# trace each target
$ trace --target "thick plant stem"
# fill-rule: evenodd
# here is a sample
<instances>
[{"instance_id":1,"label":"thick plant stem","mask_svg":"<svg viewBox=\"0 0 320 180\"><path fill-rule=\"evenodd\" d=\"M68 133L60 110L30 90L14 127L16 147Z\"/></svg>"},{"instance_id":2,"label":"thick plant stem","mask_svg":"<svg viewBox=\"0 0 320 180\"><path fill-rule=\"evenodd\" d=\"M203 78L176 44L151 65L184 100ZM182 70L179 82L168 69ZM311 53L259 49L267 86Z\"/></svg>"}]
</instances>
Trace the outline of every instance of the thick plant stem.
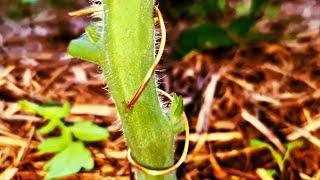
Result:
<instances>
[{"instance_id":1,"label":"thick plant stem","mask_svg":"<svg viewBox=\"0 0 320 180\"><path fill-rule=\"evenodd\" d=\"M142 165L151 169L163 169L173 165L173 142L174 134L169 119L163 112L156 90L155 78L153 77L141 96L132 109L127 109L126 104L133 95L149 69L154 59L154 27L153 14L154 0L103 0L103 9L104 19L102 39L104 53L104 59L100 64L106 76L112 96L114 99L121 119L126 140L135 161ZM174 173L163 176L152 176L137 172L136 177L139 179L175 179Z\"/></svg>"}]
</instances>

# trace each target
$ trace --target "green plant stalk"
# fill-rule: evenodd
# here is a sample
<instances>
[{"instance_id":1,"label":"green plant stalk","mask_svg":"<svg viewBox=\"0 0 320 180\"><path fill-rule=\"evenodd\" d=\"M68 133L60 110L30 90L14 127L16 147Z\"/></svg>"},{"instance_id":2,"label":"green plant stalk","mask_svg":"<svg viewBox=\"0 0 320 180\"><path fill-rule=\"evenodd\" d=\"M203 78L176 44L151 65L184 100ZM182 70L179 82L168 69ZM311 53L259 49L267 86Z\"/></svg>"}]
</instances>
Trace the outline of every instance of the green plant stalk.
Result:
<instances>
[{"instance_id":1,"label":"green plant stalk","mask_svg":"<svg viewBox=\"0 0 320 180\"><path fill-rule=\"evenodd\" d=\"M128 0L124 1L116 0L102 0L102 11L98 13L102 20L102 30L98 26L90 25L87 27L85 35L71 42L68 48L69 53L73 56L81 58L97 64L102 68L106 78L121 119L126 140L128 145L131 150L131 155L135 161L141 165L150 169L164 169L170 167L174 162L173 158L174 154L173 137L183 131L183 121L181 121L181 117L183 110L182 97L175 96L172 106L169 112L163 110L157 94L155 78L154 75L140 97L132 109L128 109L126 106L143 80L155 58L155 35L153 16L154 0ZM137 179L176 179L174 172L163 176L153 176L137 171L136 175Z\"/></svg>"},{"instance_id":2,"label":"green plant stalk","mask_svg":"<svg viewBox=\"0 0 320 180\"><path fill-rule=\"evenodd\" d=\"M104 18L102 40L104 52L104 59L100 64L106 76L112 96L115 101L123 126L125 137L128 145L132 152L132 156L136 162L146 167L153 169L163 169L169 167L174 163L173 159L174 155L173 142L174 134L169 120L162 110L161 104L157 95L155 77L153 77L139 99L131 110L126 108L126 103L131 99L150 67L155 56L154 51L155 46L153 12L154 4L154 0L103 0ZM152 176L137 172L137 179L175 179L174 173L164 176Z\"/></svg>"}]
</instances>

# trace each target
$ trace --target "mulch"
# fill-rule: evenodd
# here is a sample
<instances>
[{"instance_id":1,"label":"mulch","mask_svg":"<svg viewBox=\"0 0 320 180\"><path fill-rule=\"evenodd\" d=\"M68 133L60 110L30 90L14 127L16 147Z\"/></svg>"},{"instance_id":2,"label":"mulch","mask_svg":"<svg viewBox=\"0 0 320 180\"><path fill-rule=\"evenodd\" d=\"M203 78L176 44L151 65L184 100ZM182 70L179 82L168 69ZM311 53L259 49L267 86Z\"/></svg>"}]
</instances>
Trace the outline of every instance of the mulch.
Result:
<instances>
[{"instance_id":1,"label":"mulch","mask_svg":"<svg viewBox=\"0 0 320 180\"><path fill-rule=\"evenodd\" d=\"M250 147L249 142L253 139L259 139L269 143L279 152L285 153L285 143L298 139L305 139L305 145L301 148L293 150L285 164L282 173L277 175L277 179L303 179L315 177L320 174L320 90L320 46L315 36L305 41L296 41L288 43L257 43L241 47L190 53L182 59L176 60L165 58L159 68L158 74L161 89L183 95L186 111L191 128L191 145L186 161L177 171L178 179L261 179L257 168L272 169L280 169L267 148ZM0 173L0 179L4 177L16 179L42 179L45 173L43 166L52 156L38 152L36 147L45 138L35 130L46 122L41 118L23 113L16 102L22 98L38 103L57 103L70 102L73 106L69 117L65 118L66 124L88 119L101 126L107 128L111 135L108 140L87 145L94 155L95 169L89 172L83 171L67 179L130 179L132 168L126 158L126 146L117 117L116 110L107 88L107 83L103 79L99 67L90 63L74 59L66 54L66 48L69 40L81 34L87 22L84 18L73 19L63 16L67 11L56 10L49 13L44 13L35 17L17 22L4 18L0 26ZM184 135L176 137L176 158L178 159L183 147Z\"/></svg>"}]
</instances>

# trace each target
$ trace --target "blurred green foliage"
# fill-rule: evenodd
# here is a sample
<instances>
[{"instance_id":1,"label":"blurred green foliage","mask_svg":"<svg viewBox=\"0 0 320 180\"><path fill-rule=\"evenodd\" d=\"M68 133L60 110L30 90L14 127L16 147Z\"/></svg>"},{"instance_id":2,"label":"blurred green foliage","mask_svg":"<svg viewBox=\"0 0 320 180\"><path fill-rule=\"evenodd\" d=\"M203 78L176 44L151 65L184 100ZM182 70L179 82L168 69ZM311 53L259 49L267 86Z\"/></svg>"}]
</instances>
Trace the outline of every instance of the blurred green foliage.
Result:
<instances>
[{"instance_id":1,"label":"blurred green foliage","mask_svg":"<svg viewBox=\"0 0 320 180\"><path fill-rule=\"evenodd\" d=\"M267 17L271 18L276 16L280 10L279 6L271 5L269 0L253 0L249 3L240 2L232 9L226 5L228 1L224 0L218 0L214 1L210 0L202 0L201 3L195 3L186 7L189 11L191 16L206 18L204 23L185 30L180 35L177 48L177 55L183 56L193 50L200 50L217 48L222 47L229 47L237 45L241 45L256 41L262 40L267 41L275 40L279 37L271 34L264 34L253 32L252 30L258 21L266 15ZM212 18L214 13L223 16L223 14L227 14L234 13L233 18L226 19L222 22L219 22L218 18Z\"/></svg>"},{"instance_id":2,"label":"blurred green foliage","mask_svg":"<svg viewBox=\"0 0 320 180\"><path fill-rule=\"evenodd\" d=\"M33 4L39 2L39 0L21 0L21 3L26 4L28 3Z\"/></svg>"},{"instance_id":3,"label":"blurred green foliage","mask_svg":"<svg viewBox=\"0 0 320 180\"><path fill-rule=\"evenodd\" d=\"M77 0L10 0L8 4L8 10L7 14L10 18L15 19L21 19L25 17L27 17L44 9L53 7L60 8L65 8L72 7L72 5L74 5Z\"/></svg>"},{"instance_id":4,"label":"blurred green foliage","mask_svg":"<svg viewBox=\"0 0 320 180\"><path fill-rule=\"evenodd\" d=\"M43 153L55 153L54 157L45 165L46 174L45 179L54 179L74 174L78 172L82 169L89 170L93 169L94 163L92 155L88 148L86 148L84 142L94 142L104 140L108 138L109 134L106 129L95 124L89 120L76 122L72 125L67 126L63 121L70 113L71 109L71 105L68 103L63 104L63 106L55 105L40 105L24 100L17 102L25 112L42 116L48 123L37 130L41 135L46 135L53 132L57 129L61 131L61 136L48 137L38 145L38 150Z\"/></svg>"},{"instance_id":5,"label":"blurred green foliage","mask_svg":"<svg viewBox=\"0 0 320 180\"><path fill-rule=\"evenodd\" d=\"M250 141L250 147L263 148L263 147L268 149L271 153L271 154L273 157L275 161L278 165L280 170L282 171L283 157L283 155L277 151L277 150L273 148L273 146L266 142L258 139L253 139L251 140Z\"/></svg>"},{"instance_id":6,"label":"blurred green foliage","mask_svg":"<svg viewBox=\"0 0 320 180\"><path fill-rule=\"evenodd\" d=\"M68 7L72 7L72 5L74 5L77 0L50 0L48 4L50 6L64 8Z\"/></svg>"},{"instance_id":7,"label":"blurred green foliage","mask_svg":"<svg viewBox=\"0 0 320 180\"><path fill-rule=\"evenodd\" d=\"M211 16L209 15L218 11L224 11L226 7L226 0L202 0L201 2L192 4L189 6L185 6L182 11L183 12L185 11L188 15L189 16L196 16L199 18L204 18L208 16Z\"/></svg>"},{"instance_id":8,"label":"blurred green foliage","mask_svg":"<svg viewBox=\"0 0 320 180\"><path fill-rule=\"evenodd\" d=\"M267 7L265 10L265 17L268 18L274 18L278 16L280 11L280 6L272 5L268 6Z\"/></svg>"},{"instance_id":9,"label":"blurred green foliage","mask_svg":"<svg viewBox=\"0 0 320 180\"><path fill-rule=\"evenodd\" d=\"M289 159L290 157L291 152L296 149L301 148L305 145L305 141L300 139L285 143L286 151L284 154L284 155L279 152L275 149L274 149L272 145L264 141L257 139L251 139L250 142L250 147L262 148L266 148L269 150L275 161L277 163L280 170L282 172L284 171L285 161ZM273 171L273 175L275 174Z\"/></svg>"},{"instance_id":10,"label":"blurred green foliage","mask_svg":"<svg viewBox=\"0 0 320 180\"><path fill-rule=\"evenodd\" d=\"M8 11L7 13L10 18L15 19L20 19L24 17L26 15L30 14L30 10L29 6L30 4L34 4L38 2L38 0L11 0L9 3L8 7Z\"/></svg>"}]
</instances>

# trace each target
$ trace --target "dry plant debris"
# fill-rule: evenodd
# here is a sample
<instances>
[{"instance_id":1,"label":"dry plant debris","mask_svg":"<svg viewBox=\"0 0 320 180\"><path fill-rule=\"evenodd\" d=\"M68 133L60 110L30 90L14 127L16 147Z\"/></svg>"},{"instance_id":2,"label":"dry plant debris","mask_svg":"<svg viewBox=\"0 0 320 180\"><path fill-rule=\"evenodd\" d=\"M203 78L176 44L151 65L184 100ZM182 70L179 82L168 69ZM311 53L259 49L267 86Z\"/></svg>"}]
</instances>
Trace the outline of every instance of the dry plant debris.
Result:
<instances>
[{"instance_id":1,"label":"dry plant debris","mask_svg":"<svg viewBox=\"0 0 320 180\"><path fill-rule=\"evenodd\" d=\"M265 173L262 169L276 169L277 165L267 148L255 148L249 146L250 140L257 138L275 146L280 152L284 151L283 144L300 138L307 140L303 148L293 150L289 159L285 162L283 174L276 177L287 179L309 179L319 177L320 161L320 90L320 53L319 36L312 35L311 43L288 42L281 44L273 44L259 43L244 47L225 50L215 50L207 52L192 52L181 61L175 62L166 59L162 66L169 75L162 78L164 89L184 95L186 111L190 121L191 129L190 139L191 143L187 160L177 171L179 179L222 179L231 178L258 179ZM70 117L66 118L66 122L75 122L90 118L97 124L106 128L112 134L110 139L90 146L96 166L93 171L80 173L66 179L131 179L131 168L126 158L126 147L114 105L106 90L105 85L100 76L99 68L92 64L71 59L65 52L67 42L61 39L66 31L72 36L76 36L85 25L83 20L70 20L81 27L78 31L65 29L72 26L57 26L57 24L70 22L64 17L56 16L57 13L44 14L34 19L34 27L29 31L20 31L29 24L25 22L16 23L6 18L0 26L1 44L0 53L0 179L41 179L44 175L43 166L51 156L37 152L36 147L44 138L35 130L45 123L40 117L23 114L15 102L24 99L39 103L56 102L69 102L73 104ZM177 155L182 149L184 140L182 136L177 138ZM46 39L38 32L47 32Z\"/></svg>"}]
</instances>

